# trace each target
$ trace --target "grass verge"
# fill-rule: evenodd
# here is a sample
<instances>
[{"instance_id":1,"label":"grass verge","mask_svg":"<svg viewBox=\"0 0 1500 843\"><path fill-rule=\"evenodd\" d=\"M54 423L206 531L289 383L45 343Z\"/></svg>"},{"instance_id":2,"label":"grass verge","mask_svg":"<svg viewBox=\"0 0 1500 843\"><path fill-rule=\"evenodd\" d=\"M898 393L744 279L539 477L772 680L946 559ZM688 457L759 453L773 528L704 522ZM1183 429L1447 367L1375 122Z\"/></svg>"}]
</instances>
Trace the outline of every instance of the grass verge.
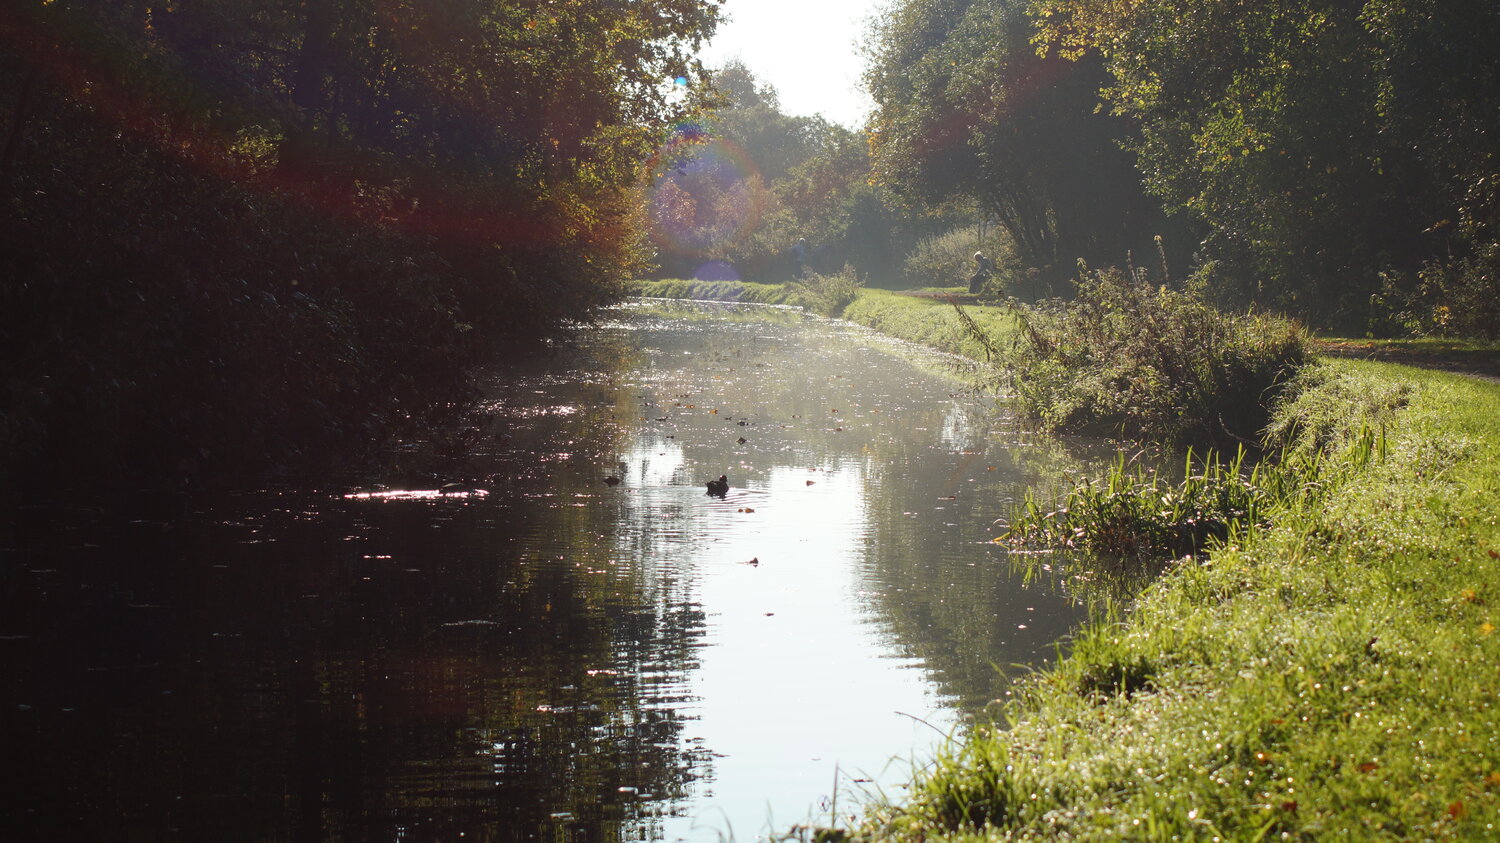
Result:
<instances>
[{"instance_id":1,"label":"grass verge","mask_svg":"<svg viewBox=\"0 0 1500 843\"><path fill-rule=\"evenodd\" d=\"M1500 386L1469 378L1369 362L1336 361L1320 364L1278 409L1275 432L1293 454L1321 451L1315 493L1290 496L1266 519L1195 562L1177 566L1144 592L1127 618L1104 618L1078 634L1066 659L1028 682L1008 709L1009 728L984 727L939 754L901 801L872 804L851 837L892 840L997 838L1096 839L1494 839L1500 820L1500 611Z\"/></svg>"},{"instance_id":2,"label":"grass verge","mask_svg":"<svg viewBox=\"0 0 1500 843\"><path fill-rule=\"evenodd\" d=\"M792 303L793 291L783 284L767 284L733 281L703 281L675 279L652 281L637 281L629 284L626 291L630 294L645 297L783 305Z\"/></svg>"}]
</instances>

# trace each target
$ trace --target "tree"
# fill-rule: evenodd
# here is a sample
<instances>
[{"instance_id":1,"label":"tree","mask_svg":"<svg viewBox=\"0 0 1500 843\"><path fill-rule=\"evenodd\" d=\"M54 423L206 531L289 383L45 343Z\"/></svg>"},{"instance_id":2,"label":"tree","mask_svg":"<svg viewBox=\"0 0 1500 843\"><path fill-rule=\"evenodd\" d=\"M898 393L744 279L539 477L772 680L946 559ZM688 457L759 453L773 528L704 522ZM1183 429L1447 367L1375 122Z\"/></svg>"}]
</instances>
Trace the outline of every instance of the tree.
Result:
<instances>
[{"instance_id":1,"label":"tree","mask_svg":"<svg viewBox=\"0 0 1500 843\"><path fill-rule=\"evenodd\" d=\"M910 239L900 232L903 222L890 207L884 194L871 186L868 152L860 136L821 118L782 114L776 89L759 81L741 62L731 62L711 74L717 102L691 130L678 133L653 172L650 201L663 273L692 276L708 262L716 273L729 264L737 277L765 281L787 280L798 268L791 252L800 239L809 243L804 267L831 273L849 263L867 277L893 280L902 244Z\"/></svg>"},{"instance_id":2,"label":"tree","mask_svg":"<svg viewBox=\"0 0 1500 843\"><path fill-rule=\"evenodd\" d=\"M1495 134L1500 103L1491 86L1470 81L1491 78L1497 70L1500 12L1493 3L1414 0L1292 0L1250 4L1220 0L1155 0L1126 4L1078 0L1039 0L1040 45L1071 57L1103 55L1115 80L1106 93L1116 113L1140 122L1141 133L1132 146L1149 188L1171 206L1200 218L1210 231L1204 256L1219 263L1222 277L1242 299L1259 298L1345 329L1361 329L1384 316L1375 294L1393 285L1398 298L1411 295L1417 278L1453 277L1443 266L1467 265L1464 276L1484 290L1495 291Z\"/></svg>"},{"instance_id":3,"label":"tree","mask_svg":"<svg viewBox=\"0 0 1500 843\"><path fill-rule=\"evenodd\" d=\"M1098 60L1073 62L1036 54L1029 44L1032 23L1022 0L910 0L897 4L872 33L871 64L865 79L877 104L871 140L878 177L914 202L932 204L956 197L972 197L1009 232L1022 262L1053 278L1070 276L1078 259L1095 264L1121 263L1164 231L1159 205L1145 197L1130 159L1119 146L1130 134L1130 124L1099 111L1098 89L1109 80Z\"/></svg>"},{"instance_id":4,"label":"tree","mask_svg":"<svg viewBox=\"0 0 1500 843\"><path fill-rule=\"evenodd\" d=\"M718 0L291 0L32 0L9 4L0 21L0 90L7 92L0 140L0 471L86 479L113 472L134 482L290 464L350 442L371 443L382 431L463 397L463 368L496 342L520 346L615 295L642 260L632 201L640 166L667 125L692 105L669 97L667 79L702 80L692 57L718 19Z\"/></svg>"}]
</instances>

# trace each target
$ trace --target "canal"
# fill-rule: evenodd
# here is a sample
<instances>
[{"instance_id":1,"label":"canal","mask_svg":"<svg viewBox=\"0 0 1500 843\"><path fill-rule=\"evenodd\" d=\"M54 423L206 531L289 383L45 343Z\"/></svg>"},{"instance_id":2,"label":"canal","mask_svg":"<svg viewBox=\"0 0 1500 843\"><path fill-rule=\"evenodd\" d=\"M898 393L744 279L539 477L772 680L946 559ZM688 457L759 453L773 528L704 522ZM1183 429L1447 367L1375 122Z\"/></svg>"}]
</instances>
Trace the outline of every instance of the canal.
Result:
<instances>
[{"instance_id":1,"label":"canal","mask_svg":"<svg viewBox=\"0 0 1500 843\"><path fill-rule=\"evenodd\" d=\"M612 310L537 361L487 373L481 425L468 432L403 444L380 475L330 479L325 488L260 489L193 501L187 513L31 510L15 546L0 549L0 697L5 753L3 825L12 839L213 840L753 840L849 812L860 793L899 795L914 762L1006 693L1008 679L1047 661L1085 613L1061 579L1023 575L990 540L1011 502L1067 464L1054 445L1034 442L943 370L955 361L791 309L635 302ZM730 485L723 497L706 494L705 483L724 474Z\"/></svg>"}]
</instances>

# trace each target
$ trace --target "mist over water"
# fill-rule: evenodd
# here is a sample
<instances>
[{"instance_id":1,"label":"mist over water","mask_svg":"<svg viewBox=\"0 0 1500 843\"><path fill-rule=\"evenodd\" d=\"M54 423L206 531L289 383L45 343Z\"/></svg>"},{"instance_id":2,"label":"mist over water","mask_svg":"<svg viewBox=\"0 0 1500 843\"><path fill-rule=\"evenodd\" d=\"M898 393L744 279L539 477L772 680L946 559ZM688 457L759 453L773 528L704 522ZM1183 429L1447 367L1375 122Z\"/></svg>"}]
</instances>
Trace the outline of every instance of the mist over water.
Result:
<instances>
[{"instance_id":1,"label":"mist over water","mask_svg":"<svg viewBox=\"0 0 1500 843\"><path fill-rule=\"evenodd\" d=\"M312 490L247 492L199 502L192 515L165 520L37 511L5 553L0 630L0 718L8 754L3 822L22 839L236 839L747 840L852 809L855 794L878 788L898 797L912 762L1007 689L1004 674L1046 661L1083 612L1055 583L1027 583L994 544L992 521L1057 461L941 373L943 358L790 310L639 303L618 308L544 360L491 374L480 435L461 442L412 443L393 457L389 478ZM444 449L461 454L440 477L411 469ZM731 487L722 499L705 493L705 482L726 474Z\"/></svg>"}]
</instances>

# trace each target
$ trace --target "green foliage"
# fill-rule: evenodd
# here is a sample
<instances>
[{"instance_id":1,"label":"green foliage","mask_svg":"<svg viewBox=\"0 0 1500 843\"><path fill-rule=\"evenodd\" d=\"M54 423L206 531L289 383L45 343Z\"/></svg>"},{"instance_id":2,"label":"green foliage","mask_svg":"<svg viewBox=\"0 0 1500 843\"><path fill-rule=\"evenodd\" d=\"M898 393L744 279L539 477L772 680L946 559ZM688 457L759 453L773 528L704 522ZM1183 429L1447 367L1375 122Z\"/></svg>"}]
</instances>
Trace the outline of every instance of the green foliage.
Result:
<instances>
[{"instance_id":1,"label":"green foliage","mask_svg":"<svg viewBox=\"0 0 1500 843\"><path fill-rule=\"evenodd\" d=\"M809 273L801 279L792 282L788 285L793 295L793 301L813 311L826 316L839 316L858 295L862 284L852 266L846 266L843 270L832 274Z\"/></svg>"},{"instance_id":2,"label":"green foliage","mask_svg":"<svg viewBox=\"0 0 1500 843\"><path fill-rule=\"evenodd\" d=\"M781 113L776 89L759 82L741 63L731 62L711 75L722 100L705 117L698 142L683 147L656 175L649 199L659 235L666 229L680 233L659 238L658 273L665 276L693 276L707 260L730 265L738 277L758 282L789 281L806 269L829 274L851 264L861 276L885 283L898 281L893 270L911 237L912 222L894 208L884 191L871 184L867 144L855 133L817 117L795 117ZM802 240L800 265L795 255Z\"/></svg>"},{"instance_id":3,"label":"green foliage","mask_svg":"<svg viewBox=\"0 0 1500 843\"><path fill-rule=\"evenodd\" d=\"M534 3L494 0L384 2L319 0L298 4L220 0L175 4L58 0L14 5L0 21L0 88L8 92L0 122L0 437L5 485L174 484L337 460L465 399L464 370L491 343L519 349L563 321L615 296L642 258L632 232L633 187L661 123L679 113L659 83L673 74L696 78L689 55L717 20L716 4L659 0L628 4L579 0L538 13Z\"/></svg>"},{"instance_id":4,"label":"green foliage","mask_svg":"<svg viewBox=\"0 0 1500 843\"><path fill-rule=\"evenodd\" d=\"M990 283L1001 288L1005 287L1007 277L1015 274L1013 254L1008 238L1003 231L976 225L969 225L919 240L903 261L903 273L909 285L914 287L965 286L975 270L973 255L976 251L982 252L997 264L997 277Z\"/></svg>"},{"instance_id":5,"label":"green foliage","mask_svg":"<svg viewBox=\"0 0 1500 843\"><path fill-rule=\"evenodd\" d=\"M1150 285L1117 269L1084 274L1078 282L1075 300L1013 305L1020 324L1019 337L1004 360L1005 375L1022 415L1045 429L1074 432L1087 431L1174 440L1254 442L1268 418L1265 405L1308 357L1307 336L1296 323L1257 314L1234 315L1220 312L1193 294Z\"/></svg>"},{"instance_id":6,"label":"green foliage","mask_svg":"<svg viewBox=\"0 0 1500 843\"><path fill-rule=\"evenodd\" d=\"M1159 0L1109 5L1085 0L1039 0L1040 45L1075 56L1104 55L1114 80L1106 94L1117 112L1139 122L1141 132L1132 145L1147 185L1174 209L1190 214L1209 228L1204 257L1217 262L1240 301L1259 300L1347 330L1379 329L1413 297L1422 300L1414 327L1470 330L1453 322L1470 300L1496 300L1494 260L1500 167L1493 140L1500 126L1500 99L1493 86L1471 83L1500 73L1500 7L1478 0L1451 3L1428 0L1290 0L1251 4L1204 0ZM1400 287L1378 299L1382 276Z\"/></svg>"},{"instance_id":7,"label":"green foliage","mask_svg":"<svg viewBox=\"0 0 1500 843\"><path fill-rule=\"evenodd\" d=\"M1404 283L1399 275L1388 272L1384 277L1388 282L1382 291L1387 300L1380 309L1407 335L1429 337L1462 337L1493 341L1500 338L1500 294L1500 242L1491 242L1482 247L1477 255L1446 262L1431 262L1423 267L1414 286Z\"/></svg>"},{"instance_id":8,"label":"green foliage","mask_svg":"<svg viewBox=\"0 0 1500 843\"><path fill-rule=\"evenodd\" d=\"M866 82L877 105L870 135L877 178L916 204L934 204L956 196L972 198L1007 231L1019 262L1051 281L1066 278L1079 257L1099 266L1125 261L1130 250L1147 248L1153 235L1170 233L1156 203L1143 193L1131 159L1119 146L1130 135L1129 125L1101 110L1098 91L1109 80L1098 60L1074 62L1036 54L1029 44L1031 25L1026 0L904 0L874 27Z\"/></svg>"}]
</instances>

